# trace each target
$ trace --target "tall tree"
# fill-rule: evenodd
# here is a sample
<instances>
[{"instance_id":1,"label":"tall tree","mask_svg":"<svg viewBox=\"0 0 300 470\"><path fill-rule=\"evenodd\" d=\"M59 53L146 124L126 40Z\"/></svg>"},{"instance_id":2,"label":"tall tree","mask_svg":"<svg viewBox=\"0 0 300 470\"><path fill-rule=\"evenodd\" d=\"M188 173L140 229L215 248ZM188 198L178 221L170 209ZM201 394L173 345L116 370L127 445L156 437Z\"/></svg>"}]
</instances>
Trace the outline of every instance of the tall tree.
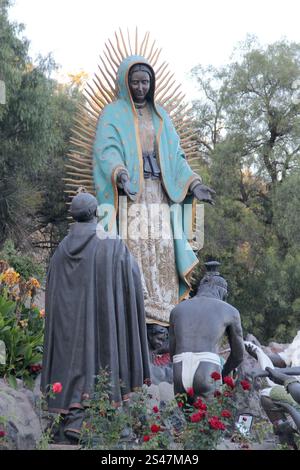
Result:
<instances>
[{"instance_id":1,"label":"tall tree","mask_svg":"<svg viewBox=\"0 0 300 470\"><path fill-rule=\"evenodd\" d=\"M0 0L0 33L1 37L0 58L0 78L6 83L6 103L0 107L0 246L7 238L11 238L19 245L24 244L33 232L50 224L60 227L56 238L61 236L66 227L66 210L62 180L64 172L64 155L66 154L72 118L74 114L78 94L76 86L62 86L50 77L56 66L51 56L41 57L34 64L28 55L28 41L21 37L22 25L17 25L9 22L7 12L10 5L10 0Z\"/></svg>"},{"instance_id":2,"label":"tall tree","mask_svg":"<svg viewBox=\"0 0 300 470\"><path fill-rule=\"evenodd\" d=\"M297 187L299 179L300 137L300 108L297 87L300 75L300 45L283 41L275 43L263 48L253 38L238 46L233 62L221 69L196 67L193 71L202 92L202 99L193 104L199 130L199 149L202 155L202 162L211 184L217 191L217 205L213 208L206 208L205 229L206 244L199 256L203 259L217 256L224 262L223 271L230 281L232 301L241 309L245 329L263 338L289 339L295 331L300 313L299 292L295 285L299 280L295 254L299 248L296 215L299 209Z\"/></svg>"}]
</instances>

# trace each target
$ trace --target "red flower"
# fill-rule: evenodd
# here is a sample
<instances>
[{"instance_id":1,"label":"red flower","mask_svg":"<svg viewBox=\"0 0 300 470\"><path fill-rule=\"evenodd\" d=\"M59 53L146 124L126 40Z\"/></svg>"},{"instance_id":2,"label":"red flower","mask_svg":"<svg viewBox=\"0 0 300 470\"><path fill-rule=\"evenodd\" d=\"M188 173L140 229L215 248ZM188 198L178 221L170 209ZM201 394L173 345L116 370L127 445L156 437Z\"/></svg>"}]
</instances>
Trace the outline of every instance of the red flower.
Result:
<instances>
[{"instance_id":1,"label":"red flower","mask_svg":"<svg viewBox=\"0 0 300 470\"><path fill-rule=\"evenodd\" d=\"M53 384L52 387L52 391L56 394L61 393L62 389L63 388L61 383L59 382L57 382Z\"/></svg>"},{"instance_id":2,"label":"red flower","mask_svg":"<svg viewBox=\"0 0 300 470\"><path fill-rule=\"evenodd\" d=\"M193 387L189 387L188 389L187 387L187 394L189 397L193 397L194 395L194 391Z\"/></svg>"},{"instance_id":3,"label":"red flower","mask_svg":"<svg viewBox=\"0 0 300 470\"><path fill-rule=\"evenodd\" d=\"M205 412L201 411L200 411L196 413L195 413L190 416L190 421L195 423L201 421L205 416Z\"/></svg>"},{"instance_id":4,"label":"red flower","mask_svg":"<svg viewBox=\"0 0 300 470\"><path fill-rule=\"evenodd\" d=\"M241 446L241 448L248 449L249 449L249 444L245 443L244 442Z\"/></svg>"},{"instance_id":5,"label":"red flower","mask_svg":"<svg viewBox=\"0 0 300 470\"><path fill-rule=\"evenodd\" d=\"M221 412L221 416L225 418L230 418L232 416L230 411L226 409Z\"/></svg>"},{"instance_id":6,"label":"red flower","mask_svg":"<svg viewBox=\"0 0 300 470\"><path fill-rule=\"evenodd\" d=\"M246 380L241 380L240 383L243 389L244 390L246 391L251 389L251 384Z\"/></svg>"},{"instance_id":7,"label":"red flower","mask_svg":"<svg viewBox=\"0 0 300 470\"><path fill-rule=\"evenodd\" d=\"M221 379L221 376L219 372L216 371L211 374L211 378L216 381Z\"/></svg>"},{"instance_id":8,"label":"red flower","mask_svg":"<svg viewBox=\"0 0 300 470\"><path fill-rule=\"evenodd\" d=\"M154 407L153 405L153 411L154 413L158 413L159 412L159 408L155 405Z\"/></svg>"},{"instance_id":9,"label":"red flower","mask_svg":"<svg viewBox=\"0 0 300 470\"><path fill-rule=\"evenodd\" d=\"M209 424L210 425L212 429L219 430L225 430L225 426L224 423L221 422L217 416L213 416L212 418L208 420Z\"/></svg>"},{"instance_id":10,"label":"red flower","mask_svg":"<svg viewBox=\"0 0 300 470\"><path fill-rule=\"evenodd\" d=\"M232 378L233 377L227 376L226 375L223 380L225 384L229 386L229 387L233 389L235 386L235 384Z\"/></svg>"},{"instance_id":11,"label":"red flower","mask_svg":"<svg viewBox=\"0 0 300 470\"><path fill-rule=\"evenodd\" d=\"M220 397L221 396L221 392L218 390L217 389L214 393L214 397Z\"/></svg>"},{"instance_id":12,"label":"red flower","mask_svg":"<svg viewBox=\"0 0 300 470\"><path fill-rule=\"evenodd\" d=\"M200 398L198 398L196 402L194 402L193 406L198 409L201 410L206 411L207 409L207 407L205 403L204 404Z\"/></svg>"},{"instance_id":13,"label":"red flower","mask_svg":"<svg viewBox=\"0 0 300 470\"><path fill-rule=\"evenodd\" d=\"M182 401L179 401L177 404L179 408L182 408L184 404L183 403Z\"/></svg>"},{"instance_id":14,"label":"red flower","mask_svg":"<svg viewBox=\"0 0 300 470\"><path fill-rule=\"evenodd\" d=\"M6 437L4 436L6 435L5 431L1 430L0 433L0 438Z\"/></svg>"},{"instance_id":15,"label":"red flower","mask_svg":"<svg viewBox=\"0 0 300 470\"><path fill-rule=\"evenodd\" d=\"M159 425L158 425L155 424L151 425L151 432L154 433L158 433L160 430L161 429Z\"/></svg>"},{"instance_id":16,"label":"red flower","mask_svg":"<svg viewBox=\"0 0 300 470\"><path fill-rule=\"evenodd\" d=\"M30 371L34 373L37 372L39 372L42 368L43 367L39 364L35 364L28 366L30 367Z\"/></svg>"},{"instance_id":17,"label":"red flower","mask_svg":"<svg viewBox=\"0 0 300 470\"><path fill-rule=\"evenodd\" d=\"M150 440L150 436L148 435L144 435L143 438L143 442L148 442Z\"/></svg>"}]
</instances>

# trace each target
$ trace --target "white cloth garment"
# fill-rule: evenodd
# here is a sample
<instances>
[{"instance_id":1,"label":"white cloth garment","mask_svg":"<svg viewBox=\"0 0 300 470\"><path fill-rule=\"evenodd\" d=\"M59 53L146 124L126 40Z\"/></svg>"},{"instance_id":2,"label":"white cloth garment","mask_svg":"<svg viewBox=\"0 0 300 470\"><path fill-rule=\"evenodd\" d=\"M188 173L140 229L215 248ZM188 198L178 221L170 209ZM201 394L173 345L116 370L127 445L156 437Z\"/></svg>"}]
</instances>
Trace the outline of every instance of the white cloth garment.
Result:
<instances>
[{"instance_id":1,"label":"white cloth garment","mask_svg":"<svg viewBox=\"0 0 300 470\"><path fill-rule=\"evenodd\" d=\"M253 343L249 341L244 341L244 345L246 346L250 346L251 345L257 356L257 358L259 365L262 370L265 370L266 366L273 369L274 367L273 363L269 357L264 353L262 349ZM273 381L266 377L266 380L269 386L271 387L275 385L276 385Z\"/></svg>"},{"instance_id":2,"label":"white cloth garment","mask_svg":"<svg viewBox=\"0 0 300 470\"><path fill-rule=\"evenodd\" d=\"M199 353L191 352L185 352L173 356L173 363L177 363L182 362L182 382L185 389L187 392L187 389L193 387L193 382L195 373L201 361L202 362L209 362L217 365L222 370L221 359L217 354L209 352L197 352Z\"/></svg>"},{"instance_id":3,"label":"white cloth garment","mask_svg":"<svg viewBox=\"0 0 300 470\"><path fill-rule=\"evenodd\" d=\"M300 330L299 330L292 343L282 352L278 353L280 356L285 362L288 367L299 367L300 365Z\"/></svg>"}]
</instances>

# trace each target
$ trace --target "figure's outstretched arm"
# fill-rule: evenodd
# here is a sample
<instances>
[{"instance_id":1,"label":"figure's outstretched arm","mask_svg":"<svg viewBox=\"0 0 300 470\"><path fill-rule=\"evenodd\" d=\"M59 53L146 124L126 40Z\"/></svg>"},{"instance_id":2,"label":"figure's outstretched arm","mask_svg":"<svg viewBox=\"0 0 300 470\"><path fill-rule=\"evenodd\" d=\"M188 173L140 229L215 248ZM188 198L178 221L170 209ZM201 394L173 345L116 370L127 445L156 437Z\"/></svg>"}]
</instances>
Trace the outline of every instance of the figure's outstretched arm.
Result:
<instances>
[{"instance_id":1,"label":"figure's outstretched arm","mask_svg":"<svg viewBox=\"0 0 300 470\"><path fill-rule=\"evenodd\" d=\"M190 190L193 194L196 199L200 201L209 203L213 205L215 204L213 200L214 195L216 194L214 190L205 185L201 182L201 181L197 180L190 185Z\"/></svg>"},{"instance_id":2,"label":"figure's outstretched arm","mask_svg":"<svg viewBox=\"0 0 300 470\"><path fill-rule=\"evenodd\" d=\"M300 429L300 412L296 410L297 409L288 403L284 402L274 402L278 407L282 408L285 412L289 413L296 425L298 429L299 431Z\"/></svg>"},{"instance_id":3,"label":"figure's outstretched arm","mask_svg":"<svg viewBox=\"0 0 300 470\"><path fill-rule=\"evenodd\" d=\"M228 326L226 331L228 338L231 350L230 354L223 368L222 373L223 377L229 374L233 370L240 365L243 359L244 353L244 346L243 335L240 317L238 311L236 311L233 318L232 323Z\"/></svg>"},{"instance_id":4,"label":"figure's outstretched arm","mask_svg":"<svg viewBox=\"0 0 300 470\"><path fill-rule=\"evenodd\" d=\"M294 400L300 403L300 377L294 377L300 374L300 367L287 368L283 369L272 369L267 367L265 373L270 377L272 381L279 385L283 385L288 393L292 396ZM289 374L288 375L285 371L288 370Z\"/></svg>"},{"instance_id":5,"label":"figure's outstretched arm","mask_svg":"<svg viewBox=\"0 0 300 470\"><path fill-rule=\"evenodd\" d=\"M286 374L287 375L291 375L300 376L300 367L285 367L280 369L282 373Z\"/></svg>"},{"instance_id":6,"label":"figure's outstretched arm","mask_svg":"<svg viewBox=\"0 0 300 470\"><path fill-rule=\"evenodd\" d=\"M268 366L272 366L279 367L279 368L286 367L286 364L282 358L276 353L267 353L263 351L261 347L258 346L250 341L245 341L244 343L246 351L254 358L257 359L262 369L263 369Z\"/></svg>"}]
</instances>

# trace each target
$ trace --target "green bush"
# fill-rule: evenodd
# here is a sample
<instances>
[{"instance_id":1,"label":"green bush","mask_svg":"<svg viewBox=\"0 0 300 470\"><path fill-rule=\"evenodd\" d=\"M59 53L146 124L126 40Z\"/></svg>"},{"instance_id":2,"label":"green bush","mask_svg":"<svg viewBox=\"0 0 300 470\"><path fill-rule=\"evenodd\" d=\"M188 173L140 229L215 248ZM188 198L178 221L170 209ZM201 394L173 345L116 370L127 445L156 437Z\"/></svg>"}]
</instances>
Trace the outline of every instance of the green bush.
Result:
<instances>
[{"instance_id":1,"label":"green bush","mask_svg":"<svg viewBox=\"0 0 300 470\"><path fill-rule=\"evenodd\" d=\"M0 252L0 259L7 261L9 265L15 269L26 281L31 277L35 277L41 281L42 281L45 275L45 271L43 267L37 262L33 259L31 255L27 254L20 254L15 248L14 244L12 240L7 240L4 244L2 249Z\"/></svg>"},{"instance_id":2,"label":"green bush","mask_svg":"<svg viewBox=\"0 0 300 470\"><path fill-rule=\"evenodd\" d=\"M101 369L97 378L94 394L90 397L80 439L82 449L130 449L157 450L174 448L184 450L209 450L216 449L224 437L230 438L233 434L237 434L234 424L236 411L235 398L236 393L247 393L251 386L247 381L235 381L230 377L224 378L224 385L219 385L220 374L216 372L210 377L215 386L215 392L212 396L205 399L196 396L193 389L188 389L186 393L178 395L167 404L162 403L149 410L149 393L145 387L134 392L125 406L119 408L113 405L109 399L110 391L110 376L109 371ZM122 440L122 431L126 428L130 428L134 436L128 441Z\"/></svg>"}]
</instances>

